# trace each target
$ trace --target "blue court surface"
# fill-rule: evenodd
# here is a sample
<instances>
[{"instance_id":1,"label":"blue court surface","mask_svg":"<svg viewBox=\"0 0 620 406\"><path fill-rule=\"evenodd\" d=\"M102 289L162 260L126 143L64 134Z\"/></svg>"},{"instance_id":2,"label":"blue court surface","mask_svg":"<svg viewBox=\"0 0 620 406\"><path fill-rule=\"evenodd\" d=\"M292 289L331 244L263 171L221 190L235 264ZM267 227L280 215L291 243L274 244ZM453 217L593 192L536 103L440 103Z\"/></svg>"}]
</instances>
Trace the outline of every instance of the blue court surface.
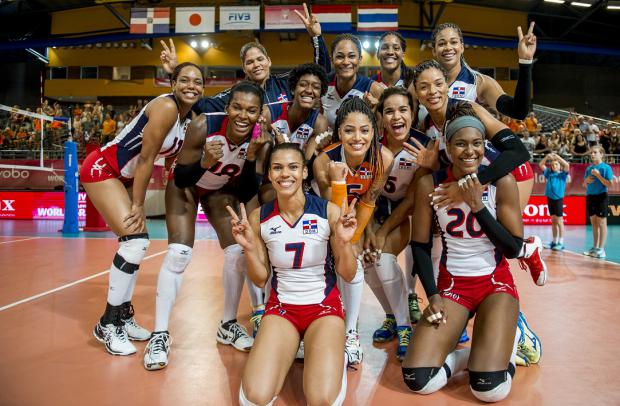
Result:
<instances>
[{"instance_id":1,"label":"blue court surface","mask_svg":"<svg viewBox=\"0 0 620 406\"><path fill-rule=\"evenodd\" d=\"M0 235L5 236L48 237L61 237L62 221L56 220L39 220L35 221L21 220L2 220L0 224ZM591 226L565 226L565 250L580 254L592 247L592 235ZM620 225L609 225L606 248L607 261L620 264L620 244L616 243L620 240ZM159 219L149 219L147 222L150 238L154 240L165 240L167 236L165 220ZM552 239L551 226L525 226L525 236L538 235L546 246ZM213 228L207 223L196 223L196 239L213 240L217 238ZM70 235L66 238L116 238L112 232L82 232L77 235ZM560 251L555 255L563 255Z\"/></svg>"}]
</instances>

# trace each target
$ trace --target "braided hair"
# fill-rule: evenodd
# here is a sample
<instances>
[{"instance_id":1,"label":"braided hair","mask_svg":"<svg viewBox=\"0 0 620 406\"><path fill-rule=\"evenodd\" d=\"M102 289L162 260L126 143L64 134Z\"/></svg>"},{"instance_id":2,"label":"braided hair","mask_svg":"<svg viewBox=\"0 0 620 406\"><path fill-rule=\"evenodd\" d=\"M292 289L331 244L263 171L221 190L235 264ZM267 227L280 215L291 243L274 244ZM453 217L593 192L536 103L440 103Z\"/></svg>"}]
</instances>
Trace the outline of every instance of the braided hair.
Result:
<instances>
[{"instance_id":1,"label":"braided hair","mask_svg":"<svg viewBox=\"0 0 620 406\"><path fill-rule=\"evenodd\" d=\"M333 136L334 138L334 142L340 142L339 129L350 113L361 113L367 116L372 125L373 131L373 135L368 153L370 154L370 163L372 170L373 178L375 179L383 174L384 169L381 151L381 145L379 137L380 133L372 110L360 97L354 97L344 100L336 113L336 117Z\"/></svg>"}]
</instances>

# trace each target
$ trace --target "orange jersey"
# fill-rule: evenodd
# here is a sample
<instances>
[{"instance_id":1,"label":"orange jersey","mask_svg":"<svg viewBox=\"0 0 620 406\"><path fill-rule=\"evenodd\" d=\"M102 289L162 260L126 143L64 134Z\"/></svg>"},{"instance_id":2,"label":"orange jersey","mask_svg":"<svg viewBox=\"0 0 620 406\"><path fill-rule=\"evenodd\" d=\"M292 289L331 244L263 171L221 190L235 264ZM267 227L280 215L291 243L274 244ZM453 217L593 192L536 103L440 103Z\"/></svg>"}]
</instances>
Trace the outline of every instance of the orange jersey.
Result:
<instances>
[{"instance_id":1,"label":"orange jersey","mask_svg":"<svg viewBox=\"0 0 620 406\"><path fill-rule=\"evenodd\" d=\"M366 158L358 168L354 171L350 170L347 175L346 179L347 187L347 199L349 204L354 198L359 198L367 192L374 179L373 173L373 169L370 163L370 156L367 154ZM326 148L324 151L333 162L346 162L342 145L339 141Z\"/></svg>"}]
</instances>

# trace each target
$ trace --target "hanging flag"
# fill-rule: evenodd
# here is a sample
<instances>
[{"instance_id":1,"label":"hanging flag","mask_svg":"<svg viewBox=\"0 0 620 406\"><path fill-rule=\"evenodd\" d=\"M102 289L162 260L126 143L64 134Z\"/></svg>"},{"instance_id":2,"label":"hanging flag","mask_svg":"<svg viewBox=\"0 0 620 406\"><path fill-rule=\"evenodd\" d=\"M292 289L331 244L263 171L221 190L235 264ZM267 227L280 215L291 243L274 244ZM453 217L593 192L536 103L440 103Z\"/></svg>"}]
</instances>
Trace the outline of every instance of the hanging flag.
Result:
<instances>
[{"instance_id":1,"label":"hanging flag","mask_svg":"<svg viewBox=\"0 0 620 406\"><path fill-rule=\"evenodd\" d=\"M177 7L175 10L176 15L175 24L175 33L210 33L215 32L215 7Z\"/></svg>"},{"instance_id":2,"label":"hanging flag","mask_svg":"<svg viewBox=\"0 0 620 406\"><path fill-rule=\"evenodd\" d=\"M367 6L358 6L358 20L357 31L393 31L398 30L398 6L382 5L369 5Z\"/></svg>"},{"instance_id":3,"label":"hanging flag","mask_svg":"<svg viewBox=\"0 0 620 406\"><path fill-rule=\"evenodd\" d=\"M220 31L229 30L260 30L260 6L219 6L220 11L219 26Z\"/></svg>"},{"instance_id":4,"label":"hanging flag","mask_svg":"<svg viewBox=\"0 0 620 406\"><path fill-rule=\"evenodd\" d=\"M352 30L352 19L351 14L352 10L352 6L328 5L316 5L312 7L312 14L316 15L317 18L321 25L321 30L325 32L346 32Z\"/></svg>"},{"instance_id":5,"label":"hanging flag","mask_svg":"<svg viewBox=\"0 0 620 406\"><path fill-rule=\"evenodd\" d=\"M291 6L265 6L265 30L281 30L302 29L306 29L302 21L293 11L296 10L303 14L305 13L302 5L293 5Z\"/></svg>"},{"instance_id":6,"label":"hanging flag","mask_svg":"<svg viewBox=\"0 0 620 406\"><path fill-rule=\"evenodd\" d=\"M154 8L131 8L130 31L131 34L142 34L165 33L169 33L170 15L170 7L156 7Z\"/></svg>"}]
</instances>

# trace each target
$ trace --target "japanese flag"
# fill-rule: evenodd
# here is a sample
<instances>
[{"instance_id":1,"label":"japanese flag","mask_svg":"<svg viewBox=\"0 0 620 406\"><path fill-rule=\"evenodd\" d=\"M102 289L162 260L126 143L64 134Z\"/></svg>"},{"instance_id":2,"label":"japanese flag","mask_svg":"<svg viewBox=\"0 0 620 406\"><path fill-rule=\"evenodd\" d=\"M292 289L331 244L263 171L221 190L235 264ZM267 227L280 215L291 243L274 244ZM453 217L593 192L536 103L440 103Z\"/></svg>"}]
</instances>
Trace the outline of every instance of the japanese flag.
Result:
<instances>
[{"instance_id":1,"label":"japanese flag","mask_svg":"<svg viewBox=\"0 0 620 406\"><path fill-rule=\"evenodd\" d=\"M175 9L176 13L175 33L208 33L215 32L215 7L178 7Z\"/></svg>"}]
</instances>

